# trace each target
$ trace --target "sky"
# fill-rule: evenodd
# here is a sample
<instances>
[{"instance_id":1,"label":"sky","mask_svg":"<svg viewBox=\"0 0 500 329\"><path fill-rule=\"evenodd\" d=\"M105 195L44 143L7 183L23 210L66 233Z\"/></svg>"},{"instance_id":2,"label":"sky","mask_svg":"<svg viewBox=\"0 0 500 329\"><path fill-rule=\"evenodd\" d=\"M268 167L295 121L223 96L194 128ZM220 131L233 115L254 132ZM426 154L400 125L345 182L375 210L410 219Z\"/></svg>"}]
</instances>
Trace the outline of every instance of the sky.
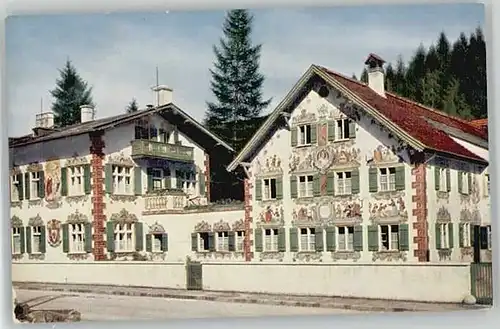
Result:
<instances>
[{"instance_id":1,"label":"sky","mask_svg":"<svg viewBox=\"0 0 500 329\"><path fill-rule=\"evenodd\" d=\"M16 16L7 18L6 27L7 106L10 120L8 129L9 137L30 133L35 123L35 115L50 108L53 101L49 91L54 88L59 70L69 58L83 78L92 86L97 118L124 113L127 104L135 97L141 108L155 101L151 89L156 83L156 66L159 72L159 83L173 88L173 102L198 120L203 119L207 101L214 100L210 90L210 70L214 59L212 47L219 42L225 11L169 11L171 12L62 15ZM368 54L374 52L389 62L395 62L399 54L407 61L421 42L426 48L435 42L440 32L444 31L452 43L462 31L469 35L479 26L484 27L484 7L480 4L458 4L430 5L369 6L275 9L252 10L254 21L252 40L256 44L262 44L260 68L266 78L263 88L264 98L272 98L271 106L265 112L271 112L313 62L350 76L354 73L359 77Z\"/></svg>"}]
</instances>

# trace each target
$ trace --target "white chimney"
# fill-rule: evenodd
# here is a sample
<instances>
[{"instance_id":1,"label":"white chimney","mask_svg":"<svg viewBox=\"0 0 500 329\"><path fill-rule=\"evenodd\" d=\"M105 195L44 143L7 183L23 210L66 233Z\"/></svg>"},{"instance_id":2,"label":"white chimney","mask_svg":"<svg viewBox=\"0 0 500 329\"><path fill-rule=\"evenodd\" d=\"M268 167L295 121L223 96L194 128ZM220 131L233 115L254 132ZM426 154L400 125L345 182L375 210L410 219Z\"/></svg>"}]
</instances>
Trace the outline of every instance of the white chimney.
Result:
<instances>
[{"instance_id":1,"label":"white chimney","mask_svg":"<svg viewBox=\"0 0 500 329\"><path fill-rule=\"evenodd\" d=\"M385 98L385 82L383 64L384 66L385 61L380 57L375 54L371 53L365 62L365 65L367 65L368 79L368 86L374 91Z\"/></svg>"},{"instance_id":2,"label":"white chimney","mask_svg":"<svg viewBox=\"0 0 500 329\"><path fill-rule=\"evenodd\" d=\"M80 105L81 117L81 123L89 122L94 120L95 113L95 109L94 108L92 105L82 105L81 107Z\"/></svg>"},{"instance_id":3,"label":"white chimney","mask_svg":"<svg viewBox=\"0 0 500 329\"><path fill-rule=\"evenodd\" d=\"M35 128L45 128L49 129L54 127L54 113L52 112L44 112L36 115L36 119Z\"/></svg>"},{"instance_id":4,"label":"white chimney","mask_svg":"<svg viewBox=\"0 0 500 329\"><path fill-rule=\"evenodd\" d=\"M155 102L156 106L166 105L167 104L172 103L173 99L173 89L172 89L165 85L161 85L153 87L153 91L155 92Z\"/></svg>"}]
</instances>

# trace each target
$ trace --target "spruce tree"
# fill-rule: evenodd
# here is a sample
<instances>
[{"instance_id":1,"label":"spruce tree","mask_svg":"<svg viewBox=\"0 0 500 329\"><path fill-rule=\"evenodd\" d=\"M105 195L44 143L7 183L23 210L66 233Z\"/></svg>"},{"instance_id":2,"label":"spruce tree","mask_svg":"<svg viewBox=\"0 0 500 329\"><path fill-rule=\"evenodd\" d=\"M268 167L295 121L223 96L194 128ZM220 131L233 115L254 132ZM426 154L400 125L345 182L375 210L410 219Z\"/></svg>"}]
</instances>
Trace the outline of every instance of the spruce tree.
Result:
<instances>
[{"instance_id":1,"label":"spruce tree","mask_svg":"<svg viewBox=\"0 0 500 329\"><path fill-rule=\"evenodd\" d=\"M395 76L395 72L391 64L389 63L386 68L385 71L385 86L386 90L390 92L394 92L394 86L393 88Z\"/></svg>"},{"instance_id":2,"label":"spruce tree","mask_svg":"<svg viewBox=\"0 0 500 329\"><path fill-rule=\"evenodd\" d=\"M435 108L441 104L441 94L440 96L441 89L439 83L439 76L438 71L431 71L426 74L421 83L422 87L422 103L430 107Z\"/></svg>"},{"instance_id":3,"label":"spruce tree","mask_svg":"<svg viewBox=\"0 0 500 329\"><path fill-rule=\"evenodd\" d=\"M402 56L398 56L394 77L394 82L393 86L394 90L395 93L401 96L407 96L407 85L405 80L406 74L406 69Z\"/></svg>"},{"instance_id":4,"label":"spruce tree","mask_svg":"<svg viewBox=\"0 0 500 329\"><path fill-rule=\"evenodd\" d=\"M212 78L211 83L211 90L215 98L215 102L207 102L207 107L205 122L208 128L229 142L238 152L254 133L256 128L255 120L270 103L272 99L264 100L262 92L264 77L259 71L261 45L252 45L251 37L253 17L247 10L237 9L228 11L223 26L223 36L220 40L219 46L213 46L215 57L214 68L210 70Z\"/></svg>"},{"instance_id":5,"label":"spruce tree","mask_svg":"<svg viewBox=\"0 0 500 329\"><path fill-rule=\"evenodd\" d=\"M360 77L360 81L364 83L368 83L368 73L366 68L364 68L362 72Z\"/></svg>"},{"instance_id":6,"label":"spruce tree","mask_svg":"<svg viewBox=\"0 0 500 329\"><path fill-rule=\"evenodd\" d=\"M92 88L88 86L87 82L82 79L74 66L68 58L63 69L59 70L60 74L60 78L56 80L56 86L54 90L50 91L51 95L56 99L52 105L52 111L54 112L55 122L55 126L62 127L75 124L81 122L81 117L80 106L85 105L89 105L94 106L92 95Z\"/></svg>"},{"instance_id":7,"label":"spruce tree","mask_svg":"<svg viewBox=\"0 0 500 329\"><path fill-rule=\"evenodd\" d=\"M426 50L422 44L420 44L410 62L407 70L405 79L407 82L408 93L408 97L418 102L422 102L422 87L421 83L426 73L425 68Z\"/></svg>"},{"instance_id":8,"label":"spruce tree","mask_svg":"<svg viewBox=\"0 0 500 329\"><path fill-rule=\"evenodd\" d=\"M128 105L126 109L126 112L129 113L137 112L139 110L139 106L135 98L133 98Z\"/></svg>"}]
</instances>

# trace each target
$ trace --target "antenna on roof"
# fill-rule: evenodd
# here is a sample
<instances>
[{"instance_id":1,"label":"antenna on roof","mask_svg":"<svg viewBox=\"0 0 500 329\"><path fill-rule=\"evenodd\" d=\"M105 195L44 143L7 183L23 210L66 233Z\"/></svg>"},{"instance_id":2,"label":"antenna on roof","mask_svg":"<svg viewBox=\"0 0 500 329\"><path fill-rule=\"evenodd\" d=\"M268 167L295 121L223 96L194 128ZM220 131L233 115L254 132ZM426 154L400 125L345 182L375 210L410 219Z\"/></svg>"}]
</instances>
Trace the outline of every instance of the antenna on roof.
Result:
<instances>
[{"instance_id":1,"label":"antenna on roof","mask_svg":"<svg viewBox=\"0 0 500 329\"><path fill-rule=\"evenodd\" d=\"M160 86L159 85L159 70L157 65L156 67L156 87ZM156 94L157 104L155 105L159 106L160 102L160 96L158 92L156 92Z\"/></svg>"},{"instance_id":2,"label":"antenna on roof","mask_svg":"<svg viewBox=\"0 0 500 329\"><path fill-rule=\"evenodd\" d=\"M43 112L43 97L41 97L40 102L40 114L44 113Z\"/></svg>"}]
</instances>

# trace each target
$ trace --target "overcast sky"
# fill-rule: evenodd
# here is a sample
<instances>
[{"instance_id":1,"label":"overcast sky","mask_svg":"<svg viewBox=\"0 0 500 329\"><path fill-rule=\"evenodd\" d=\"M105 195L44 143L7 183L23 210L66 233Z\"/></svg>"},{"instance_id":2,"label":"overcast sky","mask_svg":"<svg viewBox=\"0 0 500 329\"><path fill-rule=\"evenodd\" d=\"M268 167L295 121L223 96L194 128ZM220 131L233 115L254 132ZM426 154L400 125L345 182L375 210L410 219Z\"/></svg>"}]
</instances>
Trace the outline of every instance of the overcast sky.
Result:
<instances>
[{"instance_id":1,"label":"overcast sky","mask_svg":"<svg viewBox=\"0 0 500 329\"><path fill-rule=\"evenodd\" d=\"M36 16L8 17L6 25L6 52L8 109L10 117L9 136L29 133L35 122L35 114L39 112L42 98L44 110L48 110L53 100L49 93L59 75L58 70L69 57L83 78L92 85L98 118L122 113L130 100L135 97L142 108L154 99L150 88L156 83L155 66L159 67L160 84L166 84L174 89L174 103L201 121L204 115L205 102L212 99L209 87L210 76L208 71L213 61L212 45L218 42L225 13L221 11L207 12L171 12L167 13L131 14ZM377 53L389 62L395 61L399 53L407 60L421 42L427 47L435 41L439 33L444 30L453 42L462 31L468 34L484 24L484 9L479 3L458 5L440 5L308 8L288 10L252 10L255 17L253 41L262 44L261 71L266 77L264 91L265 97L274 97L270 112L312 63L326 66L341 73L360 75L366 56L371 52Z\"/></svg>"}]
</instances>

